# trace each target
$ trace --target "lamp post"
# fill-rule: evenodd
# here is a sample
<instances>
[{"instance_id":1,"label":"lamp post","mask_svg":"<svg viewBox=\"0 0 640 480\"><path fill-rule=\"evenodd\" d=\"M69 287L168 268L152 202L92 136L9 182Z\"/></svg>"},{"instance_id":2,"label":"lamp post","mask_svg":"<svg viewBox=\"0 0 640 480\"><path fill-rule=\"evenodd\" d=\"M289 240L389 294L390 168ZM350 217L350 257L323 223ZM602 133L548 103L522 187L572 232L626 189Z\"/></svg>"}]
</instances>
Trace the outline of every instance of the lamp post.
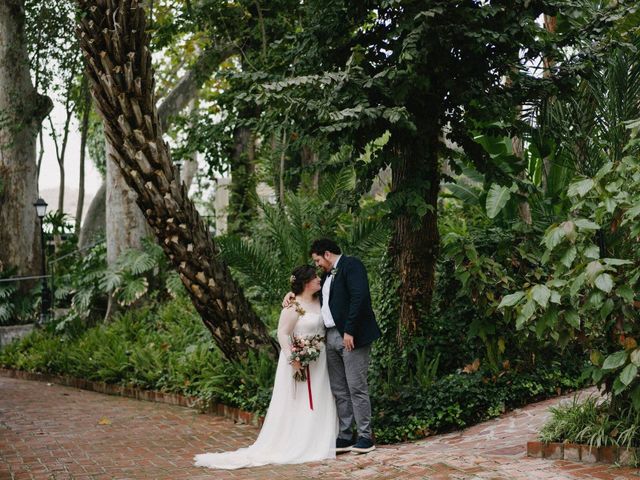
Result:
<instances>
[{"instance_id":1,"label":"lamp post","mask_svg":"<svg viewBox=\"0 0 640 480\"><path fill-rule=\"evenodd\" d=\"M37 215L40 220L41 252L41 279L42 283L41 300L41 306L40 323L44 324L49 314L50 306L50 295L46 277L46 265L45 258L46 254L45 247L45 243L43 226L43 222L48 204L42 198L38 198L38 200L33 204L36 209Z\"/></svg>"},{"instance_id":2,"label":"lamp post","mask_svg":"<svg viewBox=\"0 0 640 480\"><path fill-rule=\"evenodd\" d=\"M182 159L178 159L174 162L177 168L177 181L178 185L181 185L181 169L183 165L184 161Z\"/></svg>"}]
</instances>

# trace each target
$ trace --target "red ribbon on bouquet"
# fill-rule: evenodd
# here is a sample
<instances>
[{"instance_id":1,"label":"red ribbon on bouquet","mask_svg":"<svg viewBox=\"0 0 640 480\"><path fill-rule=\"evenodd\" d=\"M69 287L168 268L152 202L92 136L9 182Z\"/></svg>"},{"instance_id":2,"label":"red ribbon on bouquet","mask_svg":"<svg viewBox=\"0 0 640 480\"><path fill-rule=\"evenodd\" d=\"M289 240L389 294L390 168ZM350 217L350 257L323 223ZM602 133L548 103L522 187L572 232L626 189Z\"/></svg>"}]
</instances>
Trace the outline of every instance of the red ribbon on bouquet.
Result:
<instances>
[{"instance_id":1,"label":"red ribbon on bouquet","mask_svg":"<svg viewBox=\"0 0 640 480\"><path fill-rule=\"evenodd\" d=\"M310 375L310 371L309 366L306 366L306 372L308 391L310 409L313 410L313 400L311 386Z\"/></svg>"}]
</instances>

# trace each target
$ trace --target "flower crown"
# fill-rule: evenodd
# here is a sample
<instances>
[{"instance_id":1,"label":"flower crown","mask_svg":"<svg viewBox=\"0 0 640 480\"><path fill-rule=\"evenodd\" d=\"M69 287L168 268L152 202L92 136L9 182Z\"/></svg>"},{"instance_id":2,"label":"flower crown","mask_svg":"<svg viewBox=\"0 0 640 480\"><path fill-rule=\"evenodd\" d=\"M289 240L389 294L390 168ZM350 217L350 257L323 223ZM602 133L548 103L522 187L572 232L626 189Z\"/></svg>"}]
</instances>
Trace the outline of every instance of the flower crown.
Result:
<instances>
[{"instance_id":1,"label":"flower crown","mask_svg":"<svg viewBox=\"0 0 640 480\"><path fill-rule=\"evenodd\" d=\"M292 284L296 281L296 277L295 275L291 275L289 279L290 283Z\"/></svg>"}]
</instances>

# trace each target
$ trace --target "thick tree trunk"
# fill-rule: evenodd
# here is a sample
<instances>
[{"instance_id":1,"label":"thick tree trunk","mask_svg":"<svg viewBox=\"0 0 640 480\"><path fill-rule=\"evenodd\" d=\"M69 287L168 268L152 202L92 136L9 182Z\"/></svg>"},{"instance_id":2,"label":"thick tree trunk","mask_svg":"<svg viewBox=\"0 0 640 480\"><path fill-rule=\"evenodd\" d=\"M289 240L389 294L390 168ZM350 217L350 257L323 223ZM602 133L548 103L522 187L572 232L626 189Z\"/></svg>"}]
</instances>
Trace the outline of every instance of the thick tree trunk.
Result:
<instances>
[{"instance_id":1,"label":"thick tree trunk","mask_svg":"<svg viewBox=\"0 0 640 480\"><path fill-rule=\"evenodd\" d=\"M118 151L106 140L107 165L106 180L106 228L107 264L113 265L122 252L130 248L141 249L143 239L154 235L137 203L137 193L128 186L119 166L113 159Z\"/></svg>"},{"instance_id":2,"label":"thick tree trunk","mask_svg":"<svg viewBox=\"0 0 640 480\"><path fill-rule=\"evenodd\" d=\"M240 235L250 235L249 224L252 218L257 215L255 167L255 150L254 135L249 128L243 126L235 128L234 135L234 150L232 158L231 177L228 217L228 233Z\"/></svg>"},{"instance_id":3,"label":"thick tree trunk","mask_svg":"<svg viewBox=\"0 0 640 480\"><path fill-rule=\"evenodd\" d=\"M26 23L23 0L5 0L0 3L0 111L3 117L0 127L0 175L3 185L0 200L0 261L4 268L16 267L19 275L39 274L40 268L39 224L33 204L38 197L36 153L36 138L42 122L52 107L51 99L38 94L33 87L29 70L29 60L24 29Z\"/></svg>"},{"instance_id":4,"label":"thick tree trunk","mask_svg":"<svg viewBox=\"0 0 640 480\"><path fill-rule=\"evenodd\" d=\"M215 248L193 203L187 197L186 189L178 184L168 148L162 137L162 130L155 105L154 82L144 11L138 0L78 0L84 15L79 28L80 44L87 61L87 71L95 104L103 120L105 135L113 148L110 157L120 169L127 183L138 195L137 202L167 255L179 274L195 306L222 352L230 359L241 358L248 350L267 345L277 351L276 344L245 298L242 290L233 279L228 268L215 254Z\"/></svg>"},{"instance_id":5,"label":"thick tree trunk","mask_svg":"<svg viewBox=\"0 0 640 480\"><path fill-rule=\"evenodd\" d=\"M103 182L93 199L89 207L80 232L78 242L78 248L83 250L89 246L101 235L105 235L106 221L106 182Z\"/></svg>"},{"instance_id":6,"label":"thick tree trunk","mask_svg":"<svg viewBox=\"0 0 640 480\"><path fill-rule=\"evenodd\" d=\"M404 339L417 331L421 317L429 308L435 284L435 271L439 248L439 235L437 221L437 203L440 180L440 173L437 154L437 131L430 142L426 141L418 145L407 142L399 143L396 150L397 156L392 167L392 181L391 194L402 197L409 192L420 195L429 208L420 219L405 208L394 213L394 230L389 250L400 279L399 293L400 301L400 316L398 324L397 340L400 345L404 344Z\"/></svg>"}]
</instances>

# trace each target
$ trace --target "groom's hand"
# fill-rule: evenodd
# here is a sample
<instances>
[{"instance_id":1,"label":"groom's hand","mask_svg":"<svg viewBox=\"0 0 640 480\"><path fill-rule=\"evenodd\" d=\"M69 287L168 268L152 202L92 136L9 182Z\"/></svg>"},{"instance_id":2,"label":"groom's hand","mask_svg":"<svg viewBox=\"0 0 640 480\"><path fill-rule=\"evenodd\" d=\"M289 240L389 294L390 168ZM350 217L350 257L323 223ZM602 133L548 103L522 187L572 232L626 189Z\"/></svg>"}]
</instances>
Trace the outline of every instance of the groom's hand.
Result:
<instances>
[{"instance_id":1,"label":"groom's hand","mask_svg":"<svg viewBox=\"0 0 640 480\"><path fill-rule=\"evenodd\" d=\"M291 293L293 292L288 292L284 298L282 303L282 307L284 308L288 308L291 304L295 298L295 294Z\"/></svg>"},{"instance_id":2,"label":"groom's hand","mask_svg":"<svg viewBox=\"0 0 640 480\"><path fill-rule=\"evenodd\" d=\"M343 337L343 344L346 350L351 352L354 348L354 338L352 335L345 333Z\"/></svg>"}]
</instances>

